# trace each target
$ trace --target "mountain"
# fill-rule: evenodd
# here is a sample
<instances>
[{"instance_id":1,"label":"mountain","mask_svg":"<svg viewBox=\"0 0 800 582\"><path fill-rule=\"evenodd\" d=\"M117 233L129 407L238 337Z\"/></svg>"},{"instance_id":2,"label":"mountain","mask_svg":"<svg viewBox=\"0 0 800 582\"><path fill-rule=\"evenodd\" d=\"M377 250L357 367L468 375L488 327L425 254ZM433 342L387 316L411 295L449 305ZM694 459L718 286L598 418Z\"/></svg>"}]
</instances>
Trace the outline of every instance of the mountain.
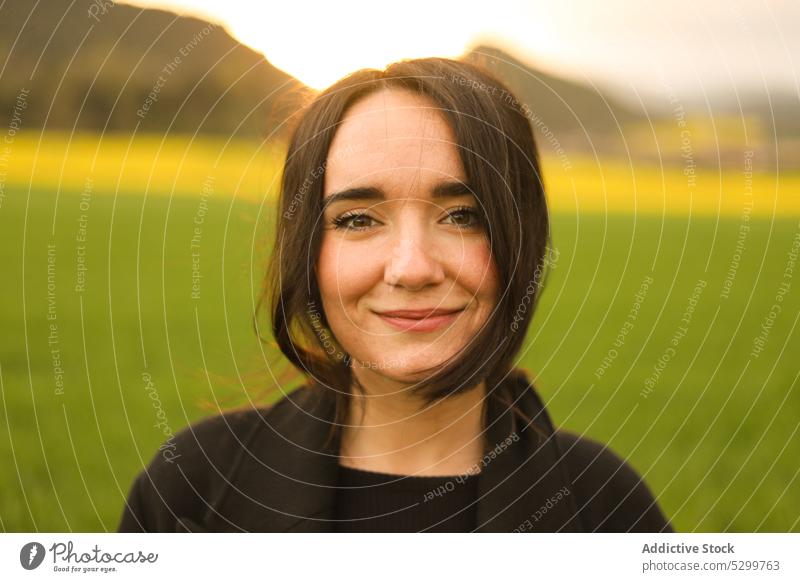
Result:
<instances>
[{"instance_id":1,"label":"mountain","mask_svg":"<svg viewBox=\"0 0 800 582\"><path fill-rule=\"evenodd\" d=\"M463 58L468 61L482 65L504 81L524 105L533 124L544 135L552 135L562 144L568 143L583 150L595 147L606 149L612 146L622 148L621 132L643 120L642 114L634 111L602 87L595 87L550 74L524 63L513 56L497 48L481 45L471 49Z\"/></svg>"},{"instance_id":2,"label":"mountain","mask_svg":"<svg viewBox=\"0 0 800 582\"><path fill-rule=\"evenodd\" d=\"M281 130L286 119L310 93L302 83L274 67L263 56L235 40L222 26L156 9L144 9L107 0L49 0L32 3L26 0L6 0L0 7L0 113L10 116L21 93L27 100L22 122L24 126L101 131L162 131L262 135ZM619 134L617 123L627 124L638 117L611 97L584 85L538 71L497 49L481 45L462 58L481 63L503 78L536 115L533 121L565 142L583 141L583 147L597 146Z\"/></svg>"},{"instance_id":3,"label":"mountain","mask_svg":"<svg viewBox=\"0 0 800 582\"><path fill-rule=\"evenodd\" d=\"M220 25L158 9L145 9L107 0L6 0L0 3L0 128L30 127L62 130L217 134L225 136L281 137L290 124L286 122L314 92L292 76L272 66L264 56L237 41ZM796 96L764 94L741 96L741 112L726 94L708 95L705 106L686 104L685 111L663 106L664 95L643 104L641 110L619 99L611 88L548 73L499 49L481 44L469 50L462 59L483 65L509 85L529 117L543 152L561 156L563 152L619 156L681 164L681 142L673 135L685 117L692 126L693 148L700 163L716 164L722 161L741 165L743 149L756 149L762 162L800 167L800 118ZM702 144L701 136L710 132L720 139Z\"/></svg>"},{"instance_id":4,"label":"mountain","mask_svg":"<svg viewBox=\"0 0 800 582\"><path fill-rule=\"evenodd\" d=\"M592 131L614 132L619 130L617 126L637 120L642 116L617 100L607 91L561 77L552 75L525 64L513 56L497 48L481 45L471 49L464 57L468 61L481 64L507 83L512 91L538 116L554 131L582 131L582 127Z\"/></svg>"},{"instance_id":5,"label":"mountain","mask_svg":"<svg viewBox=\"0 0 800 582\"><path fill-rule=\"evenodd\" d=\"M7 0L0 5L0 110L7 126L16 108L24 126L66 130L74 128L97 131L159 131L215 133L265 136L281 128L282 121L297 108L309 90L296 79L272 66L262 55L236 41L222 26L160 10L140 8L106 0L49 0L45 1Z\"/></svg>"}]
</instances>

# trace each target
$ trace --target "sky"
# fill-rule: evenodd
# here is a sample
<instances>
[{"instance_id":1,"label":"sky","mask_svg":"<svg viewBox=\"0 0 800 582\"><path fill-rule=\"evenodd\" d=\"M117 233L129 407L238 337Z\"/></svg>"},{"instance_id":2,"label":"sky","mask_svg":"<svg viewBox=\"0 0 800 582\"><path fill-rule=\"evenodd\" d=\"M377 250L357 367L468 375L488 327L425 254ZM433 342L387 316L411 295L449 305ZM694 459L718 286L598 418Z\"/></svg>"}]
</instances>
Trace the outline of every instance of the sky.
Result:
<instances>
[{"instance_id":1,"label":"sky","mask_svg":"<svg viewBox=\"0 0 800 582\"><path fill-rule=\"evenodd\" d=\"M270 62L315 88L325 87L347 73L365 66L381 67L396 59L424 56L456 56L478 42L490 43L543 70L586 82L597 82L616 89L622 98L635 99L636 94L653 95L673 92L683 99L699 101L708 93L782 92L800 96L800 0L565 0L542 2L535 0L466 0L454 1L409 0L399 3L358 2L350 0L265 3L245 0L124 0L131 4L169 9L222 23L235 38L264 54Z\"/></svg>"}]
</instances>

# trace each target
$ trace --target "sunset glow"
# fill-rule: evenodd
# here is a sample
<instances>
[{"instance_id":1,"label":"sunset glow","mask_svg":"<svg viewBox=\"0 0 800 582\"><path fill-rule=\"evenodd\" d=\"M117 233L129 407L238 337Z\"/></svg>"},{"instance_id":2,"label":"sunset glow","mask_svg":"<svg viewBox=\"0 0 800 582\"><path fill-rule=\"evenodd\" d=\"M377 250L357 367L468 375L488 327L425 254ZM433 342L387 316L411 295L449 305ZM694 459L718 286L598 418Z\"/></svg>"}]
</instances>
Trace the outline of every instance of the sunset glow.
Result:
<instances>
[{"instance_id":1,"label":"sunset glow","mask_svg":"<svg viewBox=\"0 0 800 582\"><path fill-rule=\"evenodd\" d=\"M346 74L363 67L381 67L397 59L427 56L455 57L479 43L494 45L539 70L585 82L608 83L625 92L639 92L662 93L665 82L677 92L692 96L714 88L730 91L732 85L751 85L761 81L795 91L797 82L792 73L796 68L792 54L800 54L800 35L792 34L788 24L800 19L800 4L771 0L753 4L742 0L710 0L700 3L690 0L630 2L626 0L609 0L601 5L589 0L575 0L565 3L513 0L442 2L412 0L396 5L369 4L352 0L258 3L241 0L124 0L139 6L165 9L221 23L235 38L264 54L272 64L315 88L323 88Z\"/></svg>"}]
</instances>

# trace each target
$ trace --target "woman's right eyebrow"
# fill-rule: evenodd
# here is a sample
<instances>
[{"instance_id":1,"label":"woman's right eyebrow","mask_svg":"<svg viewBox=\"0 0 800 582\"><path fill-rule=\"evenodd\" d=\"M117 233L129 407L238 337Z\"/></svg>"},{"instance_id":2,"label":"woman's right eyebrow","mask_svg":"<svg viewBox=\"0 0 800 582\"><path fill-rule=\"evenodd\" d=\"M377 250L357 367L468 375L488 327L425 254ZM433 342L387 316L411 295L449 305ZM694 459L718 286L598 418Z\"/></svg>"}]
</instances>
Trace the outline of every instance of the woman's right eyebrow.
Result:
<instances>
[{"instance_id":1,"label":"woman's right eyebrow","mask_svg":"<svg viewBox=\"0 0 800 582\"><path fill-rule=\"evenodd\" d=\"M374 187L356 187L343 190L324 197L323 202L325 208L335 203L345 201L385 200L385 194L380 188ZM444 181L436 185L432 192L432 198L436 199L469 196L475 196L471 188L466 184L460 181Z\"/></svg>"},{"instance_id":2,"label":"woman's right eyebrow","mask_svg":"<svg viewBox=\"0 0 800 582\"><path fill-rule=\"evenodd\" d=\"M382 200L386 198L383 191L378 188L372 187L356 187L343 190L327 196L323 199L324 207L327 207L335 203L344 201L365 200Z\"/></svg>"}]
</instances>

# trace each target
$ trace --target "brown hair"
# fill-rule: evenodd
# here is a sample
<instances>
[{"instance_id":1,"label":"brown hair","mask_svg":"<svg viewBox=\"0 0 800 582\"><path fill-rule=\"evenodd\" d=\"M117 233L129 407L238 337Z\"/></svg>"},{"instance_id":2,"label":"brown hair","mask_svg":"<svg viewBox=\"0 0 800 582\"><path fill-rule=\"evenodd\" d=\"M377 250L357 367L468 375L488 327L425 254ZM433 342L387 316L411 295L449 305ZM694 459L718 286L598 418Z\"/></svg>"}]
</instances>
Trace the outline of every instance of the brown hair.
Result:
<instances>
[{"instance_id":1,"label":"brown hair","mask_svg":"<svg viewBox=\"0 0 800 582\"><path fill-rule=\"evenodd\" d=\"M491 317L468 345L413 390L428 404L453 393L469 390L485 379L489 396L508 400L495 389L512 370L513 360L521 347L542 288L549 237L549 223L537 150L530 124L518 101L502 82L477 65L444 58L425 58L395 62L383 70L363 69L346 76L315 97L301 113L290 139L281 182L275 244L257 308L269 301L273 336L285 357L321 389L336 389L336 418L329 437L345 422L351 387L358 384L350 366L350 356L339 347L324 315L315 268L320 249L324 175L330 144L349 107L367 95L386 88L404 88L434 100L454 132L466 180L482 208L484 224L500 283L499 301Z\"/></svg>"}]
</instances>

